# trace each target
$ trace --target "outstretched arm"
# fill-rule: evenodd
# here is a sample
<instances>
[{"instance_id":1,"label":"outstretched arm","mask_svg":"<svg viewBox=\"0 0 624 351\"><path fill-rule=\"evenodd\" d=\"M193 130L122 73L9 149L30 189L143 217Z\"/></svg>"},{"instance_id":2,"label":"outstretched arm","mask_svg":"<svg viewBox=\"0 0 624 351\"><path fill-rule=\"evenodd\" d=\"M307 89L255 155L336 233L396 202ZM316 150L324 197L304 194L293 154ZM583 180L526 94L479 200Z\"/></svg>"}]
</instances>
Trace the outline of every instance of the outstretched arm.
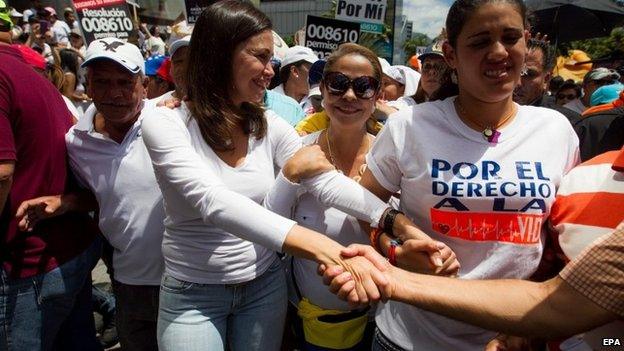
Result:
<instances>
[{"instance_id":1,"label":"outstretched arm","mask_svg":"<svg viewBox=\"0 0 624 351\"><path fill-rule=\"evenodd\" d=\"M364 303L377 300L380 296L376 285L385 286L387 282L384 276L363 257L344 259L340 256L341 245L321 234L299 226L293 221L273 213L247 197L228 189L197 152L191 143L191 137L187 127L176 112L160 107L142 120L143 139L150 155L160 187L164 190L172 189L187 203L197 209L206 225L216 226L239 237L262 245L276 251L281 251L329 265L338 265L351 272L355 282L355 303Z\"/></svg>"},{"instance_id":2,"label":"outstretched arm","mask_svg":"<svg viewBox=\"0 0 624 351\"><path fill-rule=\"evenodd\" d=\"M599 326L616 319L616 315L597 305L571 287L559 277L541 283L519 280L463 280L412 273L393 267L387 267L386 272L390 282L387 290L388 298L409 304L458 320L488 329L513 335L550 338L572 335ZM327 284L331 281L330 290L344 297L349 287L344 288L345 274L340 275L340 269L333 267L325 271L324 278ZM373 257L377 254L372 248L361 245L351 245L349 254L358 254L367 257Z\"/></svg>"}]
</instances>

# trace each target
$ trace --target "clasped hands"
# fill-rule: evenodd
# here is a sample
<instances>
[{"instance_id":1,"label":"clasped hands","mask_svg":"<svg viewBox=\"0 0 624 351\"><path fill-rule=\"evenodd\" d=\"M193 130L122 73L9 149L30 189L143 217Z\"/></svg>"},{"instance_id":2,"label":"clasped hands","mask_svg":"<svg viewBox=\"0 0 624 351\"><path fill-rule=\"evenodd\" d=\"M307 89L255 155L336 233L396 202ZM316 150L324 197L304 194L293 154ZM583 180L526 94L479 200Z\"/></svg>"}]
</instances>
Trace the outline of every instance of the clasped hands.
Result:
<instances>
[{"instance_id":1,"label":"clasped hands","mask_svg":"<svg viewBox=\"0 0 624 351\"><path fill-rule=\"evenodd\" d=\"M355 244L341 250L343 261L336 264L327 266L323 264L319 266L319 274L323 275L324 284L329 285L330 290L355 308L382 300L385 301L391 298L398 288L399 276L406 271L393 266L383 256L370 246ZM460 266L454 252L445 244L434 240L418 228L409 218L401 214L396 217L393 230L404 243L395 250L396 262L399 267L413 272L449 276L457 276ZM318 144L302 148L287 162L282 171L287 179L296 183L324 172L335 169ZM388 246L389 239L384 235L385 242L380 245L384 254Z\"/></svg>"}]
</instances>

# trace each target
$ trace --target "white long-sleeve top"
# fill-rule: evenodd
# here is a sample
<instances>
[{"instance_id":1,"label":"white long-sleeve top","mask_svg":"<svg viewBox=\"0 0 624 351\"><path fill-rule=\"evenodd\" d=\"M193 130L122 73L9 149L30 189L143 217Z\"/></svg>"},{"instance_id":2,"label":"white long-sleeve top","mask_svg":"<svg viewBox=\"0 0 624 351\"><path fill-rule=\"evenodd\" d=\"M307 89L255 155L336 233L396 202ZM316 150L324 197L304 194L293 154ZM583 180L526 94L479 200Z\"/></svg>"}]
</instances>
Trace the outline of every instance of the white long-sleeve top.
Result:
<instances>
[{"instance_id":1,"label":"white long-sleeve top","mask_svg":"<svg viewBox=\"0 0 624 351\"><path fill-rule=\"evenodd\" d=\"M300 139L292 127L272 112L268 110L265 115L268 123L267 135L259 140L254 137L249 138L248 152L242 165L234 168L223 162L204 141L196 121L190 117L190 112L184 105L176 110L157 108L146 114L142 124L143 138L151 158L157 181L163 194L166 215L163 248L166 273L182 280L205 284L234 284L251 280L263 273L274 259L274 251L281 250L285 237L295 223L268 210L259 205L275 180L275 167L280 168L301 145Z\"/></svg>"}]
</instances>

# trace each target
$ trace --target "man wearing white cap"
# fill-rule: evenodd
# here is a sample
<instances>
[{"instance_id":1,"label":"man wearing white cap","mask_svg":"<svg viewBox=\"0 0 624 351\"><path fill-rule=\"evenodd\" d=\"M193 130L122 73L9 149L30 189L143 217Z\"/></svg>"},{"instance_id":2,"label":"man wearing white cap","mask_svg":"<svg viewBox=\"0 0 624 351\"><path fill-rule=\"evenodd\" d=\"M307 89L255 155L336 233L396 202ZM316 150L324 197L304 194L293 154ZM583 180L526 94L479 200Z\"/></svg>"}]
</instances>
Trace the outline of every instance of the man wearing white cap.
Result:
<instances>
[{"instance_id":1,"label":"man wearing white cap","mask_svg":"<svg viewBox=\"0 0 624 351\"><path fill-rule=\"evenodd\" d=\"M123 350L157 350L156 325L158 310L158 292L164 265L161 247L165 216L162 201L162 196L157 184L148 153L141 136L141 117L145 102L144 98L145 70L143 57L137 46L115 38L107 38L94 41L89 45L83 66L87 68L88 94L93 100L93 105L86 111L84 117L65 135L71 168L79 180L94 194L99 206L99 226L104 236L113 248L113 289L116 299L116 318L120 342Z\"/></svg>"},{"instance_id":2,"label":"man wearing white cap","mask_svg":"<svg viewBox=\"0 0 624 351\"><path fill-rule=\"evenodd\" d=\"M161 193L157 185L149 157L141 136L141 113L144 108L144 61L139 49L135 45L113 38L95 40L89 46L83 67L87 67L88 93L94 103L77 125L72 128L66 137L70 162L73 170L95 195L99 205L100 227L105 237L113 247L113 290L116 297L116 310L117 326L121 345L124 350L157 350L156 335L156 325L158 310L158 292L164 265L161 249L165 218Z\"/></svg>"},{"instance_id":3,"label":"man wearing white cap","mask_svg":"<svg viewBox=\"0 0 624 351\"><path fill-rule=\"evenodd\" d=\"M299 46L294 46L286 50L280 71L280 78L282 83L273 89L273 91L289 96L299 102L308 95L309 90L308 75L310 66L319 59L310 48Z\"/></svg>"},{"instance_id":4,"label":"man wearing white cap","mask_svg":"<svg viewBox=\"0 0 624 351\"><path fill-rule=\"evenodd\" d=\"M23 34L23 30L21 26L20 27L19 22L23 16L23 14L19 12L15 9L11 7L11 11L9 13L13 27L11 30L11 36L13 41L16 41L19 37L19 36Z\"/></svg>"}]
</instances>

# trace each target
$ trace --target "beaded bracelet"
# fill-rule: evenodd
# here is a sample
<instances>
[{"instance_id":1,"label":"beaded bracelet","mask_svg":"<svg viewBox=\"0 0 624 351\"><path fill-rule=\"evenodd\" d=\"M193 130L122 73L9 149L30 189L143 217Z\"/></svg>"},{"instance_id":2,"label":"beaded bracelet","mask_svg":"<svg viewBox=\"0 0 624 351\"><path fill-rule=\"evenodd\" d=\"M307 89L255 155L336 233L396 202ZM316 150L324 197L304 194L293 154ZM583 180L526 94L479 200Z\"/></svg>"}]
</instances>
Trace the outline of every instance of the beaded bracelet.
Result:
<instances>
[{"instance_id":1,"label":"beaded bracelet","mask_svg":"<svg viewBox=\"0 0 624 351\"><path fill-rule=\"evenodd\" d=\"M396 266L396 250L397 246L400 246L400 243L396 240L391 240L389 250L388 248L388 253L387 257L390 264L394 266Z\"/></svg>"}]
</instances>

